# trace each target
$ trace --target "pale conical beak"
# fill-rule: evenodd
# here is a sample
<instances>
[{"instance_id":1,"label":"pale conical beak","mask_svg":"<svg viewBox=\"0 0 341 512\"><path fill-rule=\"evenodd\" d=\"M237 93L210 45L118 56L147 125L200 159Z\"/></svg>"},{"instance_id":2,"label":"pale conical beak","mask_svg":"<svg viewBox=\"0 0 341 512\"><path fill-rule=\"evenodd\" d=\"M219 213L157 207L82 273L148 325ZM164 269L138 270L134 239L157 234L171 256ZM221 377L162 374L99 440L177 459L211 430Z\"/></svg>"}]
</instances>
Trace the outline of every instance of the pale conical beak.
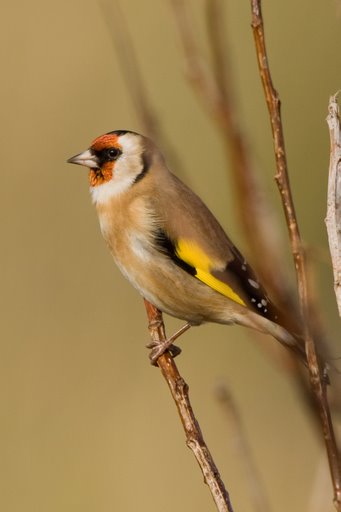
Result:
<instances>
[{"instance_id":1,"label":"pale conical beak","mask_svg":"<svg viewBox=\"0 0 341 512\"><path fill-rule=\"evenodd\" d=\"M89 168L99 168L99 162L98 157L90 150L92 149L89 149L85 151L68 159L66 163L71 163L85 166Z\"/></svg>"}]
</instances>

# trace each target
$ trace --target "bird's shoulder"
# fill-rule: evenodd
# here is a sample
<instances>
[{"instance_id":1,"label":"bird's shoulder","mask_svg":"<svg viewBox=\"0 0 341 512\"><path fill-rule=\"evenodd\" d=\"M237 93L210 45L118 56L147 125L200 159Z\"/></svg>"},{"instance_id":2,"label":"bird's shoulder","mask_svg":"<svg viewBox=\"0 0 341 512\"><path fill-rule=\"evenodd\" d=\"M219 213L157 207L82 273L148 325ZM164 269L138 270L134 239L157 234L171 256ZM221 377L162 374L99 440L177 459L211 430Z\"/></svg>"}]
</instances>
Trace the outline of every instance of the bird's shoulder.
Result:
<instances>
[{"instance_id":1,"label":"bird's shoulder","mask_svg":"<svg viewBox=\"0 0 341 512\"><path fill-rule=\"evenodd\" d=\"M170 238L177 241L182 240L192 241L196 245L215 262L216 267L223 267L227 260L231 259L230 248L231 242L216 218L199 196L169 171L151 196L157 212L161 219L164 228Z\"/></svg>"}]
</instances>

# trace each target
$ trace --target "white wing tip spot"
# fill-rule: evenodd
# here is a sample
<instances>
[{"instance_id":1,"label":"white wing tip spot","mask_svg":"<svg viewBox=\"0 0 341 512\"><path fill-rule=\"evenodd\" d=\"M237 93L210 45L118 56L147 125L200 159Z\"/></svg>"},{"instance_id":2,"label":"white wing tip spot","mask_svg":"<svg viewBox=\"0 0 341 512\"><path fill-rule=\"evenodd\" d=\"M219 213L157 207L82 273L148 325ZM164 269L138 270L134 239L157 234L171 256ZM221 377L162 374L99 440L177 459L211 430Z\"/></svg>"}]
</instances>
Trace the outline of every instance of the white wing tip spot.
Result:
<instances>
[{"instance_id":1,"label":"white wing tip spot","mask_svg":"<svg viewBox=\"0 0 341 512\"><path fill-rule=\"evenodd\" d=\"M259 288L259 284L254 280L252 279L248 279L249 284L253 287L257 289Z\"/></svg>"}]
</instances>

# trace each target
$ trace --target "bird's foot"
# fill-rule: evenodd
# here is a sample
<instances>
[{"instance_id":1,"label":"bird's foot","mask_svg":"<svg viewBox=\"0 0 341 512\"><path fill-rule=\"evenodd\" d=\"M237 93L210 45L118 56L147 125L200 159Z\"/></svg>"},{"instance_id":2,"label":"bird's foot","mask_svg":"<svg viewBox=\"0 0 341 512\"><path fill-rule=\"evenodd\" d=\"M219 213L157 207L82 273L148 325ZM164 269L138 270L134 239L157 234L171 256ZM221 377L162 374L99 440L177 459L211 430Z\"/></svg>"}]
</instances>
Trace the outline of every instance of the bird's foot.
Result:
<instances>
[{"instance_id":1,"label":"bird's foot","mask_svg":"<svg viewBox=\"0 0 341 512\"><path fill-rule=\"evenodd\" d=\"M169 351L172 357L177 357L181 353L181 349L175 345L174 346L171 339L169 344L169 340L166 340L162 342L153 341L146 345L147 348L151 349L149 356L152 365L157 366L157 359L167 351Z\"/></svg>"},{"instance_id":2,"label":"bird's foot","mask_svg":"<svg viewBox=\"0 0 341 512\"><path fill-rule=\"evenodd\" d=\"M176 333L166 340L162 341L153 341L146 345L151 351L149 357L152 365L157 366L157 362L158 358L168 350L171 353L172 357L175 357L181 353L181 349L172 343L182 334L189 329L191 325L187 323L179 329Z\"/></svg>"}]
</instances>

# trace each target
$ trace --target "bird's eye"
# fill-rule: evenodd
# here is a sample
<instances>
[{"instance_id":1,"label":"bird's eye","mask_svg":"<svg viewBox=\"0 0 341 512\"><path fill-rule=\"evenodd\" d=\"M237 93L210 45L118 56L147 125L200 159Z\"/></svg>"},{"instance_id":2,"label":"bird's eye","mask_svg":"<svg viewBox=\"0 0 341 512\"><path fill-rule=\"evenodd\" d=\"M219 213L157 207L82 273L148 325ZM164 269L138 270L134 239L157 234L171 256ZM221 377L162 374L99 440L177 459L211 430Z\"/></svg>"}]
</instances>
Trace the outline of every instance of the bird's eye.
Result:
<instances>
[{"instance_id":1,"label":"bird's eye","mask_svg":"<svg viewBox=\"0 0 341 512\"><path fill-rule=\"evenodd\" d=\"M119 149L117 148L111 147L113 148L108 148L105 152L106 160L109 161L115 160L121 153Z\"/></svg>"}]
</instances>

